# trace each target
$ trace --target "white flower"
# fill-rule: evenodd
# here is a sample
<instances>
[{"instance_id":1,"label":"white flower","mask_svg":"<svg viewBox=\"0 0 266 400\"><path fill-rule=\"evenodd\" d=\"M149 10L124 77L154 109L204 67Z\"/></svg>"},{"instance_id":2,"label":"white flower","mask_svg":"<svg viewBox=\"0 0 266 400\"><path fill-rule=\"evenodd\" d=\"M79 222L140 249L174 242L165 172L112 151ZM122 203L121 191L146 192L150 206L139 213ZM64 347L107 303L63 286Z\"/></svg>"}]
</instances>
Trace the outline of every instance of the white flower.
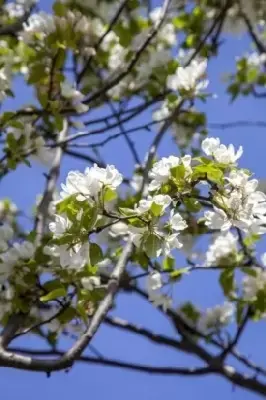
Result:
<instances>
[{"instance_id":1,"label":"white flower","mask_svg":"<svg viewBox=\"0 0 266 400\"><path fill-rule=\"evenodd\" d=\"M59 257L60 255L59 248L60 247L56 245L50 246L47 245L43 247L43 254L54 257Z\"/></svg>"},{"instance_id":2,"label":"white flower","mask_svg":"<svg viewBox=\"0 0 266 400\"><path fill-rule=\"evenodd\" d=\"M243 152L243 150L242 146L240 146L236 153L233 145L231 143L227 148L225 145L221 144L219 138L206 138L202 143L202 149L205 153L205 154L213 156L216 161L220 163L227 164L234 164L241 156Z\"/></svg>"},{"instance_id":3,"label":"white flower","mask_svg":"<svg viewBox=\"0 0 266 400\"><path fill-rule=\"evenodd\" d=\"M75 194L80 193L81 187L82 189L82 193L85 197L90 195L90 191L86 188L85 183L84 185L85 179L84 174L83 174L78 171L70 171L66 179L66 184L61 184L62 192L60 192L60 195L63 199L67 197ZM81 199L84 200L84 196L81 196ZM76 198L79 200L79 197Z\"/></svg>"},{"instance_id":4,"label":"white flower","mask_svg":"<svg viewBox=\"0 0 266 400\"><path fill-rule=\"evenodd\" d=\"M204 151L206 155L212 156L219 147L220 145L220 139L218 138L207 138L205 139L204 139L201 146L203 151Z\"/></svg>"},{"instance_id":5,"label":"white flower","mask_svg":"<svg viewBox=\"0 0 266 400\"><path fill-rule=\"evenodd\" d=\"M162 286L162 280L161 275L158 271L154 271L148 275L147 282L147 290L149 294L154 291L160 289Z\"/></svg>"},{"instance_id":6,"label":"white flower","mask_svg":"<svg viewBox=\"0 0 266 400\"><path fill-rule=\"evenodd\" d=\"M170 111L169 106L167 102L163 102L160 108L154 112L152 116L154 121L159 121L164 120L169 117L170 113Z\"/></svg>"},{"instance_id":7,"label":"white flower","mask_svg":"<svg viewBox=\"0 0 266 400\"><path fill-rule=\"evenodd\" d=\"M110 31L104 38L100 46L103 51L109 51L112 45L119 42L119 38L115 33L114 31Z\"/></svg>"},{"instance_id":8,"label":"white flower","mask_svg":"<svg viewBox=\"0 0 266 400\"><path fill-rule=\"evenodd\" d=\"M28 18L27 23L23 23L23 26L24 30L20 33L21 37L21 39L25 41L27 43L31 41L34 37L35 32L36 33L40 34L42 39L44 38L51 33L55 31L56 28L53 16L42 11L41 12L37 14L33 14Z\"/></svg>"},{"instance_id":9,"label":"white flower","mask_svg":"<svg viewBox=\"0 0 266 400\"><path fill-rule=\"evenodd\" d=\"M142 243L143 237L144 235L148 230L147 226L143 227L139 227L129 226L128 228L130 237L132 241L136 247L140 247Z\"/></svg>"},{"instance_id":10,"label":"white flower","mask_svg":"<svg viewBox=\"0 0 266 400\"><path fill-rule=\"evenodd\" d=\"M217 229L223 231L225 231L229 230L232 224L229 219L227 215L223 210L216 207L214 207L215 212L211 211L205 211L204 216L206 220L205 223L210 229Z\"/></svg>"},{"instance_id":11,"label":"white flower","mask_svg":"<svg viewBox=\"0 0 266 400\"><path fill-rule=\"evenodd\" d=\"M115 238L127 235L128 233L128 225L120 221L115 224L114 224L110 227L109 234L112 238Z\"/></svg>"},{"instance_id":12,"label":"white flower","mask_svg":"<svg viewBox=\"0 0 266 400\"><path fill-rule=\"evenodd\" d=\"M140 200L139 205L135 209L137 213L142 214L149 211L152 205L153 204L154 204L161 207L160 215L164 213L165 209L171 204L171 197L167 195L163 195L159 194L160 195L156 195L153 197L149 196L147 197L149 198Z\"/></svg>"},{"instance_id":13,"label":"white flower","mask_svg":"<svg viewBox=\"0 0 266 400\"><path fill-rule=\"evenodd\" d=\"M115 70L124 65L125 62L125 58L127 54L127 49L122 46L118 43L116 43L111 49L108 61L108 66L111 71Z\"/></svg>"},{"instance_id":14,"label":"white flower","mask_svg":"<svg viewBox=\"0 0 266 400\"><path fill-rule=\"evenodd\" d=\"M233 164L240 158L243 153L243 149L242 146L240 146L236 153L233 145L231 143L227 148L225 145L221 144L214 154L214 158L220 163L227 164Z\"/></svg>"},{"instance_id":15,"label":"white flower","mask_svg":"<svg viewBox=\"0 0 266 400\"><path fill-rule=\"evenodd\" d=\"M94 166L85 170L85 175L89 177L92 177L92 179L99 181L100 185L100 189L102 186L107 186L112 189L115 189L122 183L123 177L115 167L114 165L109 165L108 164L106 168L101 168L96 164L94 164Z\"/></svg>"},{"instance_id":16,"label":"white flower","mask_svg":"<svg viewBox=\"0 0 266 400\"><path fill-rule=\"evenodd\" d=\"M88 261L89 243L78 243L73 246L69 248L69 245L62 245L58 248L60 255L60 263L62 267L67 267L73 269L78 269L76 270L82 269L87 262Z\"/></svg>"},{"instance_id":17,"label":"white flower","mask_svg":"<svg viewBox=\"0 0 266 400\"><path fill-rule=\"evenodd\" d=\"M163 311L165 312L170 308L172 304L172 299L167 296L162 294L155 291L152 291L149 295L149 301L152 302L155 307L162 307Z\"/></svg>"},{"instance_id":18,"label":"white flower","mask_svg":"<svg viewBox=\"0 0 266 400\"><path fill-rule=\"evenodd\" d=\"M229 231L228 233L221 235L218 236L210 246L207 252L206 256L206 260L207 266L214 266L218 264L220 260L229 255L237 252L237 248L238 238L231 233Z\"/></svg>"},{"instance_id":19,"label":"white flower","mask_svg":"<svg viewBox=\"0 0 266 400\"><path fill-rule=\"evenodd\" d=\"M131 181L130 182L130 186L137 192L138 192L142 189L143 179L143 175L135 174L134 174ZM147 196L148 192L148 186L146 185L144 186L143 195L144 197Z\"/></svg>"},{"instance_id":20,"label":"white flower","mask_svg":"<svg viewBox=\"0 0 266 400\"><path fill-rule=\"evenodd\" d=\"M79 114L84 113L88 111L89 107L85 104L82 103L83 100L85 100L85 96L79 91L72 86L68 81L65 81L61 83L61 93L63 97L71 101L71 103L73 107Z\"/></svg>"},{"instance_id":21,"label":"white flower","mask_svg":"<svg viewBox=\"0 0 266 400\"><path fill-rule=\"evenodd\" d=\"M169 180L171 173L171 169L181 164L183 164L186 170L186 177L191 173L191 169L190 165L191 161L191 156L187 155L181 158L173 156L166 158L164 157L159 161L154 164L149 175L152 180L149 186L149 191L153 191L158 189L165 183Z\"/></svg>"},{"instance_id":22,"label":"white flower","mask_svg":"<svg viewBox=\"0 0 266 400\"><path fill-rule=\"evenodd\" d=\"M176 34L174 25L171 23L165 23L161 28L158 33L157 39L162 42L169 46L174 46L177 42Z\"/></svg>"},{"instance_id":23,"label":"white flower","mask_svg":"<svg viewBox=\"0 0 266 400\"><path fill-rule=\"evenodd\" d=\"M93 289L98 286L99 286L101 282L100 281L100 277L92 276L90 277L85 277L81 279L82 286L89 291L95 290Z\"/></svg>"},{"instance_id":24,"label":"white flower","mask_svg":"<svg viewBox=\"0 0 266 400\"><path fill-rule=\"evenodd\" d=\"M184 90L189 91L193 90L197 94L201 90L205 89L208 85L208 80L198 81L204 76L207 66L207 60L201 60L203 61L193 60L188 67L178 67L174 75L168 76L167 81L167 87L172 90Z\"/></svg>"},{"instance_id":25,"label":"white flower","mask_svg":"<svg viewBox=\"0 0 266 400\"><path fill-rule=\"evenodd\" d=\"M254 179L253 179L249 181L249 176L246 172L242 170L241 170L236 171L234 170L230 172L229 177L224 178L233 186L233 187L241 190L243 195L243 196L247 196L255 191L258 185L258 180Z\"/></svg>"},{"instance_id":26,"label":"white flower","mask_svg":"<svg viewBox=\"0 0 266 400\"><path fill-rule=\"evenodd\" d=\"M0 240L8 241L12 239L14 234L14 232L11 226L7 224L2 224L4 225L0 225Z\"/></svg>"},{"instance_id":27,"label":"white flower","mask_svg":"<svg viewBox=\"0 0 266 400\"><path fill-rule=\"evenodd\" d=\"M18 261L19 259L19 255L15 248L9 248L5 253L1 253L0 259L1 258L3 264L7 265L11 266L10 267L15 265ZM1 270L3 269L3 265L1 265Z\"/></svg>"},{"instance_id":28,"label":"white flower","mask_svg":"<svg viewBox=\"0 0 266 400\"><path fill-rule=\"evenodd\" d=\"M205 314L200 318L199 325L200 330L204 332L209 330L210 329L214 329L218 330L221 326L226 325L227 325L231 322L234 312L234 306L232 303L226 302L222 305L218 305L213 308L209 308L207 309Z\"/></svg>"},{"instance_id":29,"label":"white flower","mask_svg":"<svg viewBox=\"0 0 266 400\"><path fill-rule=\"evenodd\" d=\"M31 258L34 254L35 252L35 248L34 244L28 241L25 241L21 243L14 243L13 248L14 246L14 249L17 253L19 258L26 260Z\"/></svg>"},{"instance_id":30,"label":"white flower","mask_svg":"<svg viewBox=\"0 0 266 400\"><path fill-rule=\"evenodd\" d=\"M153 9L149 14L150 19L154 24L158 23L161 19L163 14L163 10L162 7L157 7Z\"/></svg>"},{"instance_id":31,"label":"white flower","mask_svg":"<svg viewBox=\"0 0 266 400\"><path fill-rule=\"evenodd\" d=\"M248 65L252 66L259 67L265 63L266 61L266 53L262 53L260 54L257 52L251 52L253 53L249 54L247 59Z\"/></svg>"},{"instance_id":32,"label":"white flower","mask_svg":"<svg viewBox=\"0 0 266 400\"><path fill-rule=\"evenodd\" d=\"M106 186L114 190L121 184L122 180L122 175L118 171L113 165L109 165L105 168L101 168L94 164L94 166L90 168L86 168L84 175L78 171L71 171L68 175L66 180L66 184L62 184L61 186L63 190L59 195L63 198L74 194L78 194L77 200L82 201L97 197L101 189Z\"/></svg>"},{"instance_id":33,"label":"white flower","mask_svg":"<svg viewBox=\"0 0 266 400\"><path fill-rule=\"evenodd\" d=\"M174 210L172 210L170 214L170 218L169 223L172 229L178 231L179 231L183 230L187 228L187 224L186 222L179 213L174 213Z\"/></svg>"},{"instance_id":34,"label":"white flower","mask_svg":"<svg viewBox=\"0 0 266 400\"><path fill-rule=\"evenodd\" d=\"M50 230L53 234L55 238L59 238L60 237L68 230L69 230L72 225L71 221L68 219L66 215L56 215L55 218L55 222L50 222L49 224L49 228Z\"/></svg>"},{"instance_id":35,"label":"white flower","mask_svg":"<svg viewBox=\"0 0 266 400\"><path fill-rule=\"evenodd\" d=\"M168 236L166 236L164 241L163 246L162 253L166 256L170 255L172 250L182 248L183 244L178 240L179 233L175 233Z\"/></svg>"},{"instance_id":36,"label":"white flower","mask_svg":"<svg viewBox=\"0 0 266 400\"><path fill-rule=\"evenodd\" d=\"M253 268L252 271L256 273L256 276L253 276L247 275L244 277L242 282L243 286L243 299L252 301L256 299L258 291L263 290L265 290L266 286L266 271L259 268ZM263 257L263 261L265 261L265 254L261 257Z\"/></svg>"},{"instance_id":37,"label":"white flower","mask_svg":"<svg viewBox=\"0 0 266 400\"><path fill-rule=\"evenodd\" d=\"M55 149L47 147L46 146L45 140L41 137L37 137L34 141L34 145L36 148L36 153L30 157L39 161L43 164L49 167L52 163L54 159L55 155Z\"/></svg>"},{"instance_id":38,"label":"white flower","mask_svg":"<svg viewBox=\"0 0 266 400\"><path fill-rule=\"evenodd\" d=\"M61 93L63 97L67 99L71 99L75 101L80 102L84 99L85 96L79 91L74 88L68 81L65 81L61 83Z\"/></svg>"}]
</instances>

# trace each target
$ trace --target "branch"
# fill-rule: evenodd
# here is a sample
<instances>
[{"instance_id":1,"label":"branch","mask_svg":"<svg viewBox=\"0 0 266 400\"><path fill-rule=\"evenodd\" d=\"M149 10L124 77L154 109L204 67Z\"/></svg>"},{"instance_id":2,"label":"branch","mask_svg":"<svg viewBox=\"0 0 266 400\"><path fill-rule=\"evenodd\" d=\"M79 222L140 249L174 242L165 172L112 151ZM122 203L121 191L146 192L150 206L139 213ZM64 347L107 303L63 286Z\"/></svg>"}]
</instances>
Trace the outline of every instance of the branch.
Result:
<instances>
[{"instance_id":1,"label":"branch","mask_svg":"<svg viewBox=\"0 0 266 400\"><path fill-rule=\"evenodd\" d=\"M59 175L62 156L63 156L63 149L59 145L56 149L54 159L49 174L46 185L45 191L42 199L39 205L35 225L35 229L37 234L38 242L42 238L48 216L48 210L50 202L52 201L54 192L56 188L56 183ZM63 130L59 133L57 143L59 143L65 139L67 135L68 127L68 123L66 119L63 122Z\"/></svg>"},{"instance_id":2,"label":"branch","mask_svg":"<svg viewBox=\"0 0 266 400\"><path fill-rule=\"evenodd\" d=\"M146 338L155 343L164 345L168 346L177 350L188 351L187 346L182 342L161 334L154 333L143 327L135 325L124 320L117 318L113 318L107 316L104 321L108 325L124 330L128 332L137 334L142 336Z\"/></svg>"},{"instance_id":3,"label":"branch","mask_svg":"<svg viewBox=\"0 0 266 400\"><path fill-rule=\"evenodd\" d=\"M18 32L22 30L23 26L24 23L26 22L30 15L33 9L33 7L31 7L29 11L25 13L22 17L15 22L11 24L9 24L5 26L0 26L0 36L4 36L7 35L15 37L17 36Z\"/></svg>"},{"instance_id":4,"label":"branch","mask_svg":"<svg viewBox=\"0 0 266 400\"><path fill-rule=\"evenodd\" d=\"M35 222L35 228L37 236L35 244L38 246L41 240L44 233L46 223L48 216L48 211L49 205L52 200L60 170L60 166L63 152L61 147L57 147L51 169L47 180L46 187L43 197L39 205L37 214ZM0 348L5 349L12 340L17 332L25 317L24 313L19 313L11 316L8 321L6 326L3 331L0 338ZM62 131L58 134L58 142L65 139L67 132L68 128L68 124L66 120L64 120L63 127Z\"/></svg>"},{"instance_id":5,"label":"branch","mask_svg":"<svg viewBox=\"0 0 266 400\"><path fill-rule=\"evenodd\" d=\"M111 21L108 27L108 28L101 37L98 42L95 46L94 49L96 53L105 38L112 29L118 20L128 0L124 0L120 6L119 7L115 15ZM83 68L79 74L78 75L77 80L77 84L78 86L90 65L91 61L93 58L93 56L90 56L86 62Z\"/></svg>"},{"instance_id":6,"label":"branch","mask_svg":"<svg viewBox=\"0 0 266 400\"><path fill-rule=\"evenodd\" d=\"M157 374L164 375L181 375L185 376L198 375L204 375L212 372L208 367L196 368L169 367L159 367L139 364L127 362L119 360L104 358L99 358L88 356L81 356L75 361L90 364L94 364L104 366L108 366L141 372L157 375ZM11 348L14 352L27 355L44 356L51 356L58 355L62 356L65 352L58 350L34 350L18 348Z\"/></svg>"},{"instance_id":7,"label":"branch","mask_svg":"<svg viewBox=\"0 0 266 400\"><path fill-rule=\"evenodd\" d=\"M94 101L103 94L105 93L121 81L124 77L128 75L137 63L142 54L153 39L157 34L165 19L169 5L170 5L170 0L165 0L162 8L162 12L161 17L154 25L148 33L145 41L144 42L135 53L130 62L125 67L121 69L121 71L117 76L117 72L115 72L115 78L111 79L101 88L97 90L93 93L91 95L84 103L89 104Z\"/></svg>"},{"instance_id":8,"label":"branch","mask_svg":"<svg viewBox=\"0 0 266 400\"><path fill-rule=\"evenodd\" d=\"M7 367L11 367L19 369L37 371L41 371L49 373L53 371L65 369L72 366L75 360L79 358L84 350L88 345L96 333L102 322L106 316L113 303L114 298L119 288L120 279L124 271L133 247L132 243L128 241L119 259L117 264L112 273L109 280L105 297L100 303L98 308L94 314L86 331L62 357L53 360L41 359L32 359L32 358L7 351L2 347L0 347L0 365Z\"/></svg>"}]
</instances>

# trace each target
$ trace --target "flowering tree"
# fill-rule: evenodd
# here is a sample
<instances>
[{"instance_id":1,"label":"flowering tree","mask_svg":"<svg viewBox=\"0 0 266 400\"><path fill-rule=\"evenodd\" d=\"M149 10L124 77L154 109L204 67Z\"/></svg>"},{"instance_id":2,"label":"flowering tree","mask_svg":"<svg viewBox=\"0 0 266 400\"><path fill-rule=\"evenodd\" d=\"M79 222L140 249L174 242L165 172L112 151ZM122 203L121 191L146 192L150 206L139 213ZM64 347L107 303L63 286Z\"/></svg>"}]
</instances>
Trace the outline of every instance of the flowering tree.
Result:
<instances>
[{"instance_id":1,"label":"flowering tree","mask_svg":"<svg viewBox=\"0 0 266 400\"><path fill-rule=\"evenodd\" d=\"M40 162L46 167L44 192L39 196L30 220L30 230L25 226L24 213L10 199L2 198L0 204L0 315L2 330L0 341L0 366L49 373L67 369L80 361L166 375L220 375L232 383L266 397L266 368L257 365L238 349L240 340L245 333L247 325L263 319L266 314L266 254L258 254L256 246L266 232L266 195L257 189L258 183L250 171L237 167L243 150L221 144L218 138L209 138L204 103L212 100L214 94L208 91L207 64L221 49L223 32L247 32L255 50L237 59L235 72L227 77L226 88L231 101L242 95L265 97L266 29L266 6L264 1L224 0L165 0L159 8L144 0L105 1L55 0L51 14L40 11L34 0L18 0L14 3L0 0L0 52L1 150L0 179L4 181L10 173L25 164L32 169ZM197 367L160 367L143 365L84 354L103 323L195 357ZM132 324L114 317L119 292L136 295L153 304L175 327L175 337L169 337ZM217 289L223 292L225 302L207 310L201 310L190 300L180 305L167 289L179 286L197 271L217 275ZM131 178L123 176L114 165L106 164L99 150L120 137L124 138L133 161ZM19 74L35 95L35 103L11 110L5 105L6 99L20 94L12 91L12 82ZM59 192L60 168L64 155L84 161L85 171L70 171ZM135 148L131 134L148 130L152 139L143 161ZM13 342L17 337L33 334L45 340L46 348L17 348ZM176 146L168 157L159 158L158 151L163 137L174 134ZM67 336L73 341L66 351L59 350L61 336ZM204 256L193 249L200 243ZM181 256L184 260L181 268L177 261Z\"/></svg>"}]
</instances>

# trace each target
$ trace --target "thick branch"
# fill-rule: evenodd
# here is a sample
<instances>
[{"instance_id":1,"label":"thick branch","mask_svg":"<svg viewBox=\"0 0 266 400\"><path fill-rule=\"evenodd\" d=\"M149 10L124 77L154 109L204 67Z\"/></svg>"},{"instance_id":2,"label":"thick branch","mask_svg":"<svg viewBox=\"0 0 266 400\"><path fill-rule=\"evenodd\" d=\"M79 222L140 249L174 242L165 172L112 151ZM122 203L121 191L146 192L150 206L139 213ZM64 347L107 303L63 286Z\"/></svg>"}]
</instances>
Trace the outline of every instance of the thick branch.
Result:
<instances>
[{"instance_id":1,"label":"thick branch","mask_svg":"<svg viewBox=\"0 0 266 400\"><path fill-rule=\"evenodd\" d=\"M119 360L104 358L99 358L88 356L81 356L75 361L80 362L87 364L94 364L102 366L109 366L113 367L118 368L151 374L168 375L180 375L184 376L199 375L204 375L212 372L208 367L196 368L169 367L159 367L139 364L127 362ZM65 353L62 351L38 350L34 350L18 348L13 348L12 350L17 353L28 355L43 356L49 356L62 355Z\"/></svg>"}]
</instances>

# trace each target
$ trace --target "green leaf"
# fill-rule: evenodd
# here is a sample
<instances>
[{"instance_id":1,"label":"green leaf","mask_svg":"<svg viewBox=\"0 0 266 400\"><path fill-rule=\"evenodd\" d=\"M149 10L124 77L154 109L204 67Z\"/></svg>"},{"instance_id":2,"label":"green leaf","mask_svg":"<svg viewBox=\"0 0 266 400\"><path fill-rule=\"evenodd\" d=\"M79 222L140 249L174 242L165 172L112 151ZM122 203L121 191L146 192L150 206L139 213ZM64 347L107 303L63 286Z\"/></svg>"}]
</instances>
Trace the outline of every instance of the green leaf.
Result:
<instances>
[{"instance_id":1,"label":"green leaf","mask_svg":"<svg viewBox=\"0 0 266 400\"><path fill-rule=\"evenodd\" d=\"M162 206L157 204L153 202L151 206L150 210L155 217L157 217L161 215L163 207Z\"/></svg>"},{"instance_id":2,"label":"green leaf","mask_svg":"<svg viewBox=\"0 0 266 400\"><path fill-rule=\"evenodd\" d=\"M201 205L198 200L190 198L186 198L185 200L184 198L184 203L188 211L193 212L199 212L201 209L202 208Z\"/></svg>"},{"instance_id":3,"label":"green leaf","mask_svg":"<svg viewBox=\"0 0 266 400\"><path fill-rule=\"evenodd\" d=\"M99 207L95 206L86 211L82 217L81 222L82 222L82 226L88 231L92 230L94 228L97 221L98 213L98 208Z\"/></svg>"},{"instance_id":4,"label":"green leaf","mask_svg":"<svg viewBox=\"0 0 266 400\"><path fill-rule=\"evenodd\" d=\"M240 92L240 87L239 83L233 83L228 87L227 91L231 94L231 101L233 102L238 96Z\"/></svg>"},{"instance_id":5,"label":"green leaf","mask_svg":"<svg viewBox=\"0 0 266 400\"><path fill-rule=\"evenodd\" d=\"M119 208L120 213L124 216L135 216L136 214L136 210L130 208L126 208L120 207Z\"/></svg>"},{"instance_id":6,"label":"green leaf","mask_svg":"<svg viewBox=\"0 0 266 400\"><path fill-rule=\"evenodd\" d=\"M256 234L252 234L248 236L246 236L243 240L243 241L245 245L245 246L250 247L254 245L261 237L261 236Z\"/></svg>"},{"instance_id":7,"label":"green leaf","mask_svg":"<svg viewBox=\"0 0 266 400\"><path fill-rule=\"evenodd\" d=\"M61 313L58 317L58 320L63 324L65 324L69 322L75 318L77 314L76 310L72 307L69 307Z\"/></svg>"},{"instance_id":8,"label":"green leaf","mask_svg":"<svg viewBox=\"0 0 266 400\"><path fill-rule=\"evenodd\" d=\"M170 277L172 281L179 281L182 277L183 274L187 274L189 270L189 267L185 267L185 268L178 269L170 273Z\"/></svg>"},{"instance_id":9,"label":"green leaf","mask_svg":"<svg viewBox=\"0 0 266 400\"><path fill-rule=\"evenodd\" d=\"M66 8L64 4L60 2L55 2L53 5L53 10L56 15L60 16L64 16L66 13Z\"/></svg>"},{"instance_id":10,"label":"green leaf","mask_svg":"<svg viewBox=\"0 0 266 400\"><path fill-rule=\"evenodd\" d=\"M140 266L144 269L147 269L149 264L149 260L147 256L144 252L138 251L136 251L132 257L132 262L134 262Z\"/></svg>"},{"instance_id":11,"label":"green leaf","mask_svg":"<svg viewBox=\"0 0 266 400\"><path fill-rule=\"evenodd\" d=\"M184 165L182 164L173 168L171 168L171 173L172 177L176 179L177 180L183 180L185 177L186 170Z\"/></svg>"},{"instance_id":12,"label":"green leaf","mask_svg":"<svg viewBox=\"0 0 266 400\"><path fill-rule=\"evenodd\" d=\"M257 68L250 68L247 72L247 83L251 83L255 82L258 76L258 72Z\"/></svg>"},{"instance_id":13,"label":"green leaf","mask_svg":"<svg viewBox=\"0 0 266 400\"><path fill-rule=\"evenodd\" d=\"M153 234L149 234L147 238L144 241L143 246L144 244L144 249L149 258L153 258L158 256L158 251L162 248L163 240L163 239L158 236L157 235L152 233Z\"/></svg>"},{"instance_id":14,"label":"green leaf","mask_svg":"<svg viewBox=\"0 0 266 400\"><path fill-rule=\"evenodd\" d=\"M183 304L180 309L182 313L184 313L185 316L194 323L198 323L197 322L199 319L201 314L200 313L191 302L187 302Z\"/></svg>"},{"instance_id":15,"label":"green leaf","mask_svg":"<svg viewBox=\"0 0 266 400\"><path fill-rule=\"evenodd\" d=\"M86 310L84 300L83 302L82 300L78 302L76 309L78 313L84 322L86 323L88 319L88 316Z\"/></svg>"},{"instance_id":16,"label":"green leaf","mask_svg":"<svg viewBox=\"0 0 266 400\"><path fill-rule=\"evenodd\" d=\"M61 289L63 288L64 290L64 287L60 281L61 280L55 279L53 280L48 281L43 284L43 287L45 291L50 292L60 288Z\"/></svg>"},{"instance_id":17,"label":"green leaf","mask_svg":"<svg viewBox=\"0 0 266 400\"><path fill-rule=\"evenodd\" d=\"M3 126L16 115L15 114L14 112L5 112L1 115L0 122L2 126L3 124Z\"/></svg>"},{"instance_id":18,"label":"green leaf","mask_svg":"<svg viewBox=\"0 0 266 400\"><path fill-rule=\"evenodd\" d=\"M91 243L90 246L89 253L89 257L90 263L93 267L94 266L101 261L102 261L103 257L102 248L95 243Z\"/></svg>"},{"instance_id":19,"label":"green leaf","mask_svg":"<svg viewBox=\"0 0 266 400\"><path fill-rule=\"evenodd\" d=\"M225 296L231 296L233 292L235 287L234 280L234 269L229 267L227 268L225 268L220 275L219 281L224 292Z\"/></svg>"},{"instance_id":20,"label":"green leaf","mask_svg":"<svg viewBox=\"0 0 266 400\"><path fill-rule=\"evenodd\" d=\"M240 325L242 321L243 317L243 313L245 308L245 304L244 303L239 301L238 303L237 301L236 308L236 320L238 325Z\"/></svg>"},{"instance_id":21,"label":"green leaf","mask_svg":"<svg viewBox=\"0 0 266 400\"><path fill-rule=\"evenodd\" d=\"M66 296L67 293L65 288L63 287L61 288L60 288L53 290L47 294L41 297L40 299L42 302L46 302L57 299L57 298Z\"/></svg>"},{"instance_id":22,"label":"green leaf","mask_svg":"<svg viewBox=\"0 0 266 400\"><path fill-rule=\"evenodd\" d=\"M104 190L104 197L103 195L104 202L108 202L113 200L117 198L117 192L112 189L108 187L107 186Z\"/></svg>"},{"instance_id":23,"label":"green leaf","mask_svg":"<svg viewBox=\"0 0 266 400\"><path fill-rule=\"evenodd\" d=\"M260 311L258 312L263 313L266 311L266 295L265 290L262 289L257 292L257 297L255 303L254 301L254 306L256 309L256 311Z\"/></svg>"},{"instance_id":24,"label":"green leaf","mask_svg":"<svg viewBox=\"0 0 266 400\"><path fill-rule=\"evenodd\" d=\"M163 264L162 265L164 270L167 271L172 271L174 268L175 263L175 259L169 256L168 256L163 260Z\"/></svg>"},{"instance_id":25,"label":"green leaf","mask_svg":"<svg viewBox=\"0 0 266 400\"><path fill-rule=\"evenodd\" d=\"M189 20L189 16L187 14L183 13L178 16L179 17L174 17L172 20L172 22L175 28L180 29L178 30L183 30L188 24Z\"/></svg>"}]
</instances>

